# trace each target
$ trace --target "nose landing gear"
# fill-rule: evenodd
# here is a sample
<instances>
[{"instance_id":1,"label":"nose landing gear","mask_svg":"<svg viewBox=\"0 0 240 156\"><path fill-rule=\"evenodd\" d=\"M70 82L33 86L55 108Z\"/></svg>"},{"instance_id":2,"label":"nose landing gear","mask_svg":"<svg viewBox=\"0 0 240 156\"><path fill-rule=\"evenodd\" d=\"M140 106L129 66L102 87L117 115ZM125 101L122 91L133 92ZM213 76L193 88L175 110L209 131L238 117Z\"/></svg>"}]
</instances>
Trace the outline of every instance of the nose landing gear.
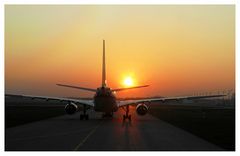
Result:
<instances>
[{"instance_id":1,"label":"nose landing gear","mask_svg":"<svg viewBox=\"0 0 240 156\"><path fill-rule=\"evenodd\" d=\"M129 115L129 104L128 106L127 104L126 109L124 109L126 113L127 114L123 115L123 120L124 122L127 118L130 122L131 120L131 115Z\"/></svg>"},{"instance_id":2,"label":"nose landing gear","mask_svg":"<svg viewBox=\"0 0 240 156\"><path fill-rule=\"evenodd\" d=\"M108 112L102 114L102 118L108 117L112 118L113 116L113 112L107 113Z\"/></svg>"}]
</instances>

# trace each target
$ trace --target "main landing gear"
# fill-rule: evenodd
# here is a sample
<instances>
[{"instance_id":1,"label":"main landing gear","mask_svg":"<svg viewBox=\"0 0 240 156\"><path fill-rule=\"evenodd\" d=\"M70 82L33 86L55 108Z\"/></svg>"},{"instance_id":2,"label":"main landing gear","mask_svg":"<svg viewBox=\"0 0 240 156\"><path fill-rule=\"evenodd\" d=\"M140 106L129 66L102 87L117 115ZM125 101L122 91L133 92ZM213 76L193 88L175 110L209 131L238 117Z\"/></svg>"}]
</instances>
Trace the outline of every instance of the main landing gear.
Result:
<instances>
[{"instance_id":1,"label":"main landing gear","mask_svg":"<svg viewBox=\"0 0 240 156\"><path fill-rule=\"evenodd\" d=\"M80 114L80 120L85 120L83 119L88 120L89 118L88 114L86 114L86 109L87 111L86 105L83 105L83 114Z\"/></svg>"},{"instance_id":2,"label":"main landing gear","mask_svg":"<svg viewBox=\"0 0 240 156\"><path fill-rule=\"evenodd\" d=\"M129 104L128 106L127 104L126 109L124 109L126 113L127 114L123 115L123 120L124 122L127 118L130 122L131 120L131 115L129 115Z\"/></svg>"}]
</instances>

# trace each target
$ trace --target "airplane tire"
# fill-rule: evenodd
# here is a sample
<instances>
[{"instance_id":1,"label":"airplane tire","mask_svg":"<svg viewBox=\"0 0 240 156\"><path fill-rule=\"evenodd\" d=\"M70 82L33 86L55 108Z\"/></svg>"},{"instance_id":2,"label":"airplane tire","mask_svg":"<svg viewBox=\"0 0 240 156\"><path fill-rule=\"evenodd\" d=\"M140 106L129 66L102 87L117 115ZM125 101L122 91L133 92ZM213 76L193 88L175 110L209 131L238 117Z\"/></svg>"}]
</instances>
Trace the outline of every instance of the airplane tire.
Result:
<instances>
[{"instance_id":1,"label":"airplane tire","mask_svg":"<svg viewBox=\"0 0 240 156\"><path fill-rule=\"evenodd\" d=\"M80 114L80 120L85 120L83 119L88 120L89 118L88 114L84 115L85 114Z\"/></svg>"},{"instance_id":2,"label":"airplane tire","mask_svg":"<svg viewBox=\"0 0 240 156\"><path fill-rule=\"evenodd\" d=\"M131 115L128 116L129 121L131 121Z\"/></svg>"},{"instance_id":3,"label":"airplane tire","mask_svg":"<svg viewBox=\"0 0 240 156\"><path fill-rule=\"evenodd\" d=\"M84 118L82 114L80 116L80 120L84 120L82 119Z\"/></svg>"},{"instance_id":4,"label":"airplane tire","mask_svg":"<svg viewBox=\"0 0 240 156\"><path fill-rule=\"evenodd\" d=\"M89 118L89 116L87 115L85 115L85 119L88 120Z\"/></svg>"}]
</instances>

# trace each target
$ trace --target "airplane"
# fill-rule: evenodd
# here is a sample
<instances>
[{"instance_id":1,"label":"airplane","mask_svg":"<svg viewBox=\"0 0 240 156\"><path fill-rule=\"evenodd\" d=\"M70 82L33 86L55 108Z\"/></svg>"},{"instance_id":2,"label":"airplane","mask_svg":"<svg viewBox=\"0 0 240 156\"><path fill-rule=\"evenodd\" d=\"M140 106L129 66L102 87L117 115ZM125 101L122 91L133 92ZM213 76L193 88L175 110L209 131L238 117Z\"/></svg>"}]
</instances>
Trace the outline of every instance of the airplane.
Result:
<instances>
[{"instance_id":1,"label":"airplane","mask_svg":"<svg viewBox=\"0 0 240 156\"><path fill-rule=\"evenodd\" d=\"M114 112L118 111L119 108L123 108L125 112L123 116L124 122L127 118L131 122L131 116L129 113L129 105L136 105L136 110L137 114L142 116L147 114L151 102L157 102L155 101L165 102L174 100L178 101L185 100L190 100L208 98L213 98L226 96L222 94L218 95L192 96L171 97L151 98L146 98L131 100L117 100L116 96L116 92L118 92L133 89L148 87L150 85L143 85L131 87L123 88L112 89L107 86L106 75L105 49L105 40L103 40L102 73L102 82L101 86L96 89L92 88L83 87L63 84L56 84L57 86L78 89L87 91L91 92L95 92L93 99L89 100L80 99L62 98L54 97L40 96L26 95L22 95L6 94L6 96L22 97L27 98L35 99L56 100L63 102L67 102L65 108L65 112L70 115L76 113L78 110L78 105L82 105L83 107L82 113L80 113L80 120L88 120L90 116L86 113L88 109L93 108L94 111L103 113L103 117L112 117Z\"/></svg>"}]
</instances>

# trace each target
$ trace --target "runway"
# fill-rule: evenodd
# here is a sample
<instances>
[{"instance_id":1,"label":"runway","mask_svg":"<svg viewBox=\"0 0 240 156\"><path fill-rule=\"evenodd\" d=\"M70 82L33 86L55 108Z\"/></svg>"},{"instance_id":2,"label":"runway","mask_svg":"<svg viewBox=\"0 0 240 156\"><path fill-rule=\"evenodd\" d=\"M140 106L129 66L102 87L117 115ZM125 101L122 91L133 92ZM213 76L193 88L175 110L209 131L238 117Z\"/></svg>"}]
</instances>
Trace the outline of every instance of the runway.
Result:
<instances>
[{"instance_id":1,"label":"runway","mask_svg":"<svg viewBox=\"0 0 240 156\"><path fill-rule=\"evenodd\" d=\"M79 121L79 112L71 116L67 115L62 116L10 128L5 129L5 150L8 151L97 151L130 151L135 150L156 151L191 151L195 150L199 151L218 151L223 149L185 131L158 119L148 114L144 116L138 116L132 108L131 110L132 118L132 122L127 121L123 122L122 120L123 110L119 109L112 119L101 119L101 113L97 113L89 109L90 120L86 121Z\"/></svg>"}]
</instances>

